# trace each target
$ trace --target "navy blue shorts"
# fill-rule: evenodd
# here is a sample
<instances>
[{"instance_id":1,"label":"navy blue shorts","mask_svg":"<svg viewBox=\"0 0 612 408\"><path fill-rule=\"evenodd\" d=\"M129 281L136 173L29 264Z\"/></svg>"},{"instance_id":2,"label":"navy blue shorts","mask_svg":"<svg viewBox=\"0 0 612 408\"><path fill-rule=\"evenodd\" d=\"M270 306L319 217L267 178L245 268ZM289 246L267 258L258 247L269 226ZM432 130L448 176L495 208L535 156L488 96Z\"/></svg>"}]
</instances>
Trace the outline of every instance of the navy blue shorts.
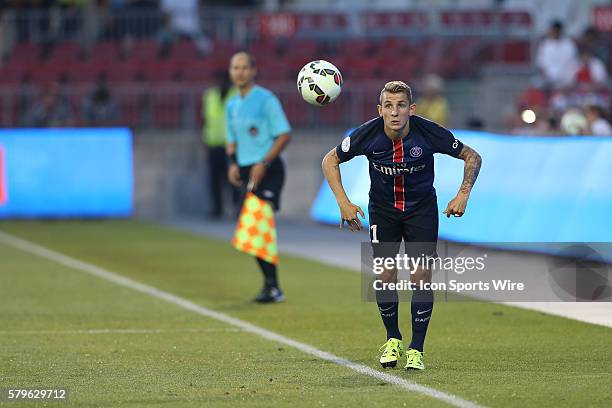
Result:
<instances>
[{"instance_id":1,"label":"navy blue shorts","mask_svg":"<svg viewBox=\"0 0 612 408\"><path fill-rule=\"evenodd\" d=\"M371 203L369 207L370 236L374 257L394 257L399 251L402 240L406 243L406 254L410 256L436 256L436 250L438 235L439 218L436 194L432 195L423 199L415 206L408 211L403 212L395 208L387 208Z\"/></svg>"}]
</instances>

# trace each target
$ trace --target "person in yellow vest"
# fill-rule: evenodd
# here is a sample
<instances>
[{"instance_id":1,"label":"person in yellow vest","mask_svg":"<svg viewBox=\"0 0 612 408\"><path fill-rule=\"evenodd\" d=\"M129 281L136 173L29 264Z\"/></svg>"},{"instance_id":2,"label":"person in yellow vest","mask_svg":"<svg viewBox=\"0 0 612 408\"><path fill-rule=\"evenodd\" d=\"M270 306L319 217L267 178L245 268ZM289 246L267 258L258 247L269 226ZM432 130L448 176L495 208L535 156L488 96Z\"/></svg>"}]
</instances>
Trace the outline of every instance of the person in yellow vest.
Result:
<instances>
[{"instance_id":1,"label":"person in yellow vest","mask_svg":"<svg viewBox=\"0 0 612 408\"><path fill-rule=\"evenodd\" d=\"M430 74L423 80L423 96L416 103L416 114L439 124L444 127L448 127L448 121L449 109L447 100L442 94L444 86L442 78L437 75Z\"/></svg>"},{"instance_id":2,"label":"person in yellow vest","mask_svg":"<svg viewBox=\"0 0 612 408\"><path fill-rule=\"evenodd\" d=\"M231 85L227 72L223 71L217 74L217 84L205 90L202 97L202 115L204 123L202 137L208 151L208 168L211 202L211 210L209 214L211 218L221 218L223 214L223 198L225 190L231 189L235 205L237 196L226 177L228 169L227 157L225 152L226 140L225 110L227 101L235 92Z\"/></svg>"}]
</instances>

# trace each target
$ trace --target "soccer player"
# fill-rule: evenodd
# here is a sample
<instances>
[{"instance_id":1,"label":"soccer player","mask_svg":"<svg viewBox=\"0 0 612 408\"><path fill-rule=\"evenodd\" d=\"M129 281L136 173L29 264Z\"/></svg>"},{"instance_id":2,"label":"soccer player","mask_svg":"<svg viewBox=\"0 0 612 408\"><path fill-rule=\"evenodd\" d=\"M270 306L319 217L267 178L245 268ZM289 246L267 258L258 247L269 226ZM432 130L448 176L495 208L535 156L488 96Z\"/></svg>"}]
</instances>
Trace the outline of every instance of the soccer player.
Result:
<instances>
[{"instance_id":1,"label":"soccer player","mask_svg":"<svg viewBox=\"0 0 612 408\"><path fill-rule=\"evenodd\" d=\"M271 203L275 211L279 210L281 192L285 177L284 165L280 155L290 140L290 126L278 98L270 91L254 83L256 73L255 58L246 52L238 52L231 58L229 70L230 78L239 92L228 100L226 111L227 133L227 153L230 165L228 169L228 179L233 185L251 191L258 197ZM260 303L280 302L285 298L279 286L276 265L256 257L264 277L264 287L254 300Z\"/></svg>"},{"instance_id":2,"label":"soccer player","mask_svg":"<svg viewBox=\"0 0 612 408\"><path fill-rule=\"evenodd\" d=\"M438 213L436 193L433 186L434 176L434 153L444 153L465 161L463 182L457 194L448 204L444 214L459 217L464 214L469 196L480 169L481 159L478 153L455 138L451 132L435 123L413 114L417 106L413 103L410 87L400 80L386 83L380 94L378 109L379 116L361 125L325 156L322 165L324 174L336 198L341 214L341 227L346 222L351 232L363 228L358 216L364 217L363 211L349 200L342 185L339 164L359 155L368 157L371 185L369 196L370 237L375 257L393 257L398 253L402 238L406 243L407 256L435 256L438 233ZM433 292L422 284L431 281L431 270L426 267L411 271L411 281L415 287L411 302L412 322L412 337L407 353L406 369L424 369L423 354L425 337L433 308ZM398 324L398 296L396 290L376 290L376 301L388 336L380 361L383 367L395 367L399 358L404 354L404 346ZM397 270L391 269L383 272L379 277L385 283L396 282Z\"/></svg>"}]
</instances>

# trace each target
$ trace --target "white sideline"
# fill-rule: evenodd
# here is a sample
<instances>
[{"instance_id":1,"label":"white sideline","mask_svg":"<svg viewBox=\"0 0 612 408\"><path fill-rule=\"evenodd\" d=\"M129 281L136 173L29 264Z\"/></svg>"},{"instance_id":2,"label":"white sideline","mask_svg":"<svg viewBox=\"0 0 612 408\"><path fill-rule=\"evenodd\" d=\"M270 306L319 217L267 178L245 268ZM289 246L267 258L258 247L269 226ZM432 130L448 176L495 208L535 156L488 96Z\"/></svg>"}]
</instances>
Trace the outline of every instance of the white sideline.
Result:
<instances>
[{"instance_id":1,"label":"white sideline","mask_svg":"<svg viewBox=\"0 0 612 408\"><path fill-rule=\"evenodd\" d=\"M100 334L154 334L177 333L203 333L226 332L241 332L242 330L235 328L206 328L204 329L86 329L64 330L26 330L0 331L0 335L25 335L48 334L56 334L60 335L67 334L87 334L91 335Z\"/></svg>"},{"instance_id":2,"label":"white sideline","mask_svg":"<svg viewBox=\"0 0 612 408\"><path fill-rule=\"evenodd\" d=\"M86 273L168 302L199 314L228 324L266 339L292 347L298 350L316 357L353 370L357 372L400 387L406 390L419 393L447 403L452 406L464 408L481 408L482 406L447 393L421 385L397 376L379 371L365 365L353 362L271 331L257 326L250 323L204 307L185 299L96 266L70 257L60 253L0 231L0 242L28 253L45 258L73 269L79 270Z\"/></svg>"}]
</instances>

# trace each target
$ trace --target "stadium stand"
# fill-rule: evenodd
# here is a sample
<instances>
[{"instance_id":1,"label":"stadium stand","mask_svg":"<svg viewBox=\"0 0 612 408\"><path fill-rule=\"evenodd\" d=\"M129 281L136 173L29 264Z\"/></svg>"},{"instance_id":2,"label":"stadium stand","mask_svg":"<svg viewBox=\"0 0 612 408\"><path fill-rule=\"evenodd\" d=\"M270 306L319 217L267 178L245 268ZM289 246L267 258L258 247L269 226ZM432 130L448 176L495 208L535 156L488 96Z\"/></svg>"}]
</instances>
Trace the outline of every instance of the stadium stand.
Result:
<instances>
[{"instance_id":1,"label":"stadium stand","mask_svg":"<svg viewBox=\"0 0 612 408\"><path fill-rule=\"evenodd\" d=\"M354 95L362 94L368 83L400 77L408 81L418 80L428 73L435 73L447 80L474 78L487 66L530 67L535 44L532 15L524 11L485 9L390 12L386 11L345 13L289 12L270 14L234 13L231 34L226 31L227 16L212 14L201 20L212 34L211 52L205 54L189 37L169 42L159 40L159 34L164 26L162 12L144 1L145 7L133 7L123 10L109 9L93 40L87 42L86 23L73 25L71 30L62 30L43 37L36 27L43 26L45 9L33 13L4 11L4 22L15 31L14 40L0 65L1 107L15 113L0 115L2 126L16 126L23 107L18 104L19 92L24 77L30 77L34 87L42 88L63 78L68 82L74 100L82 100L85 90L90 89L100 75L105 75L118 102L122 124L133 126L194 127L198 124L189 112L196 111L201 89L210 84L216 71L224 69L231 54L239 48L247 48L257 57L260 81L286 97L289 119L298 126L309 124L312 115L290 105L298 102L296 93L291 91L296 74L308 59L327 58L340 67L347 82L346 93ZM366 111L366 107L356 109L355 103L364 103L371 110L370 98L356 97L361 101L330 108L321 113L323 123L340 126L359 121L362 117L351 112ZM60 21L67 19L60 9ZM170 88L169 95L159 94Z\"/></svg>"}]
</instances>

